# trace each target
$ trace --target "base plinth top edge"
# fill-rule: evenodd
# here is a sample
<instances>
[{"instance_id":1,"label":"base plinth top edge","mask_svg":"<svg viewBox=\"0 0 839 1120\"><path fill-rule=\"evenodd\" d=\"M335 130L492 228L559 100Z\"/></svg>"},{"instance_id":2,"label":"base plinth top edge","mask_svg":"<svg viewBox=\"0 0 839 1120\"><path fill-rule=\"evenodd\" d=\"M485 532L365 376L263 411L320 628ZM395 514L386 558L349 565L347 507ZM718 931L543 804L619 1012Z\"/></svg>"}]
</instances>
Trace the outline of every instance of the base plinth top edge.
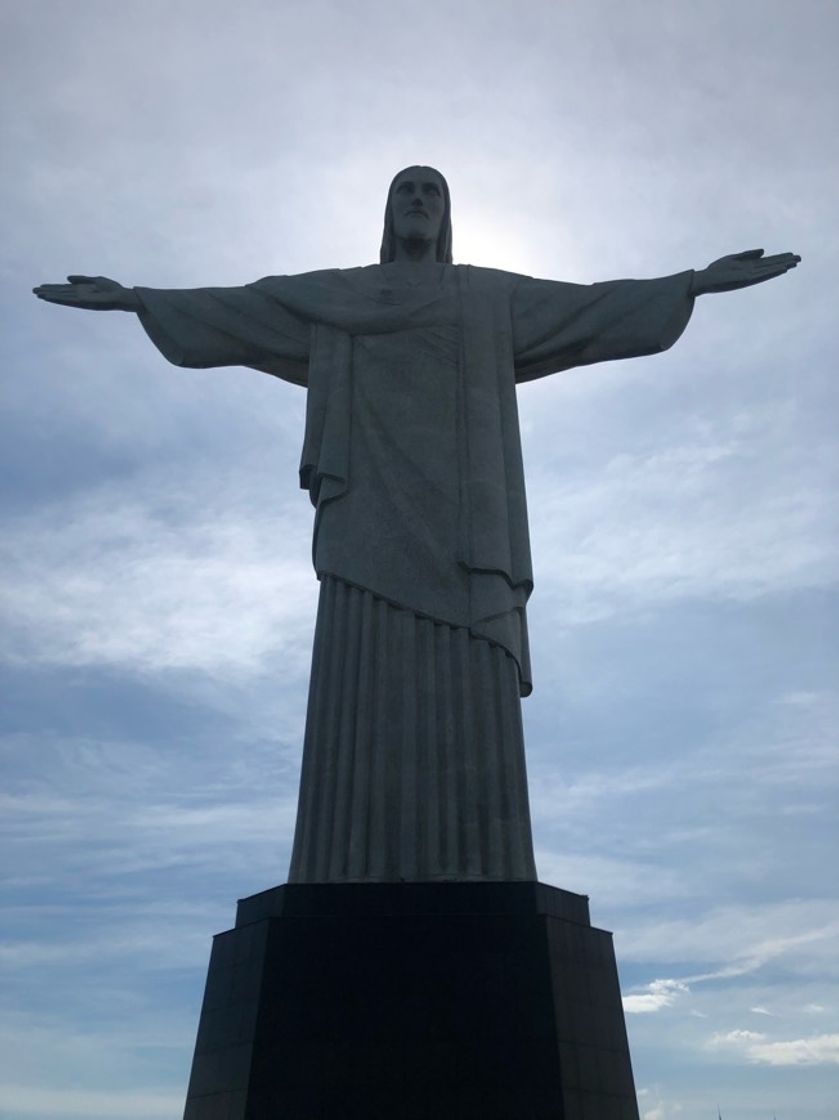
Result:
<instances>
[{"instance_id":1,"label":"base plinth top edge","mask_svg":"<svg viewBox=\"0 0 839 1120\"><path fill-rule=\"evenodd\" d=\"M274 917L397 917L447 915L474 916L490 914L540 914L590 926L588 897L534 880L430 880L413 882L358 882L286 883L238 900L236 927Z\"/></svg>"}]
</instances>

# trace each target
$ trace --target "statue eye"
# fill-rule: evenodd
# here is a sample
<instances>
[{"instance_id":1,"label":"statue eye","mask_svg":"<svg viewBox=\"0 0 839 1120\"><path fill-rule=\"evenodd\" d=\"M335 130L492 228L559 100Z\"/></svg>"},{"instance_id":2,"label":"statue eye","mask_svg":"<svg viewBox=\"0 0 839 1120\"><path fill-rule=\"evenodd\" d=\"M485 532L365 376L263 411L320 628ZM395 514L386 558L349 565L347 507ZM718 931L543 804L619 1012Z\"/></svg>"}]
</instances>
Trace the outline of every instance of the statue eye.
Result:
<instances>
[{"instance_id":1,"label":"statue eye","mask_svg":"<svg viewBox=\"0 0 839 1120\"><path fill-rule=\"evenodd\" d=\"M428 194L434 194L438 196L441 194L439 187L435 184L431 183L424 184L424 192Z\"/></svg>"}]
</instances>

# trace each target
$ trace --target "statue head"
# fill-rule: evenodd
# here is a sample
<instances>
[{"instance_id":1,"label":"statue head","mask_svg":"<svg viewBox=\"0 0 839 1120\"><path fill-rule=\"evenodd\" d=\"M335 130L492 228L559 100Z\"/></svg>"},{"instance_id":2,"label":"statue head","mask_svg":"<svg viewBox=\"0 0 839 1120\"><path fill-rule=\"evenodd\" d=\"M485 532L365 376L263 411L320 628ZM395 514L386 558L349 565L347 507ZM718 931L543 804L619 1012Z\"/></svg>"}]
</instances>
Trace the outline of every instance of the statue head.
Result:
<instances>
[{"instance_id":1,"label":"statue head","mask_svg":"<svg viewBox=\"0 0 839 1120\"><path fill-rule=\"evenodd\" d=\"M413 166L404 169L396 175L390 184L385 212L383 237L380 253L380 263L389 263L395 259L397 239L409 239L425 240L430 235L436 238L436 260L441 263L452 263L452 235L449 186L442 174L434 168L423 166Z\"/></svg>"}]
</instances>

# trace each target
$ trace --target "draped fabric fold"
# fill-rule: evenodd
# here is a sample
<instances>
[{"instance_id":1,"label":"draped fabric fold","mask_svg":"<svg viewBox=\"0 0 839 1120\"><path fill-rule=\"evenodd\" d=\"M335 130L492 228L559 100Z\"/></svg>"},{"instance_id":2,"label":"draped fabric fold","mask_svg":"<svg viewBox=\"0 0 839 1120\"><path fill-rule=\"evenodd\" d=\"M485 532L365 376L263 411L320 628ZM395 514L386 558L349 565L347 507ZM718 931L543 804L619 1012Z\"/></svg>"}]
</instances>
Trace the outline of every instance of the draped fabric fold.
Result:
<instances>
[{"instance_id":1,"label":"draped fabric fold","mask_svg":"<svg viewBox=\"0 0 839 1120\"><path fill-rule=\"evenodd\" d=\"M391 265L266 278L244 287L169 291L139 288L142 324L166 357L180 366L247 365L308 386L307 422L299 477L316 507L313 557L318 576L333 575L417 614L458 626L505 649L517 662L522 695L531 690L525 607L533 585L515 383L573 366L655 352L669 347L685 327L692 309L689 273L646 281L623 280L585 286L537 279L471 266L440 265L415 283L411 266Z\"/></svg>"},{"instance_id":2,"label":"draped fabric fold","mask_svg":"<svg viewBox=\"0 0 839 1120\"><path fill-rule=\"evenodd\" d=\"M424 619L388 604L367 592L327 577L322 581L312 669L299 808L289 880L293 882L480 880L531 880L535 878L516 664L500 647L470 638L468 631Z\"/></svg>"},{"instance_id":3,"label":"draped fabric fold","mask_svg":"<svg viewBox=\"0 0 839 1120\"><path fill-rule=\"evenodd\" d=\"M531 689L525 606L533 586L515 383L575 366L657 352L674 343L692 314L691 273L645 281L626 280L586 286L541 280L486 269L442 264L427 268L396 263L264 279L242 287L173 291L139 288L142 325L163 354L175 364L194 367L246 365L308 388L300 480L315 506L313 560L322 588L314 651L292 879L299 881L534 878L519 699Z\"/></svg>"},{"instance_id":4,"label":"draped fabric fold","mask_svg":"<svg viewBox=\"0 0 839 1120\"><path fill-rule=\"evenodd\" d=\"M362 326L371 332L352 339L342 326L320 322L312 327L306 430L300 476L317 509L313 550L315 570L371 590L396 605L460 627L503 647L517 662L522 693L530 692L531 678L524 609L533 585L516 405L509 301L512 279L464 267L447 268L433 293L425 287L404 292L403 318L388 333L370 330L376 324L366 319ZM432 493L435 469L429 460L447 422L454 437L442 458L448 479L441 480L435 500L452 506L454 532L439 527L440 508L414 501L411 510L400 500L399 516L385 517L383 495L426 485ZM396 433L399 447L378 455L368 434L377 428ZM414 416L428 417L429 438L424 445L408 431ZM413 311L434 306L436 326L411 327ZM356 279L360 299L382 294L369 290L363 277ZM435 555L423 568L416 559L428 547ZM399 377L401 394L391 396L387 388ZM386 314L393 317L395 293L389 293ZM454 328L448 339L439 326L448 323ZM386 522L390 547L380 540ZM412 461L400 467L400 451ZM438 571L442 559L449 571Z\"/></svg>"}]
</instances>

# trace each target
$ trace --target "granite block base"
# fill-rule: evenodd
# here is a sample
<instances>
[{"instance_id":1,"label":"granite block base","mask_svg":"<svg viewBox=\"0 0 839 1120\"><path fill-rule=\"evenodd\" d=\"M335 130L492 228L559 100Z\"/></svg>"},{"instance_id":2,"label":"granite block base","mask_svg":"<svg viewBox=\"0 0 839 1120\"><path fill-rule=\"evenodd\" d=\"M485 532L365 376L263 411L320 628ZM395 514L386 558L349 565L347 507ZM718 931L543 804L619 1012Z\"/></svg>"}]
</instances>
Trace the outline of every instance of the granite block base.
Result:
<instances>
[{"instance_id":1,"label":"granite block base","mask_svg":"<svg viewBox=\"0 0 839 1120\"><path fill-rule=\"evenodd\" d=\"M215 936L201 1016L184 1120L639 1120L611 935L590 925L586 898L535 882L285 885L240 901L235 929Z\"/></svg>"}]
</instances>

